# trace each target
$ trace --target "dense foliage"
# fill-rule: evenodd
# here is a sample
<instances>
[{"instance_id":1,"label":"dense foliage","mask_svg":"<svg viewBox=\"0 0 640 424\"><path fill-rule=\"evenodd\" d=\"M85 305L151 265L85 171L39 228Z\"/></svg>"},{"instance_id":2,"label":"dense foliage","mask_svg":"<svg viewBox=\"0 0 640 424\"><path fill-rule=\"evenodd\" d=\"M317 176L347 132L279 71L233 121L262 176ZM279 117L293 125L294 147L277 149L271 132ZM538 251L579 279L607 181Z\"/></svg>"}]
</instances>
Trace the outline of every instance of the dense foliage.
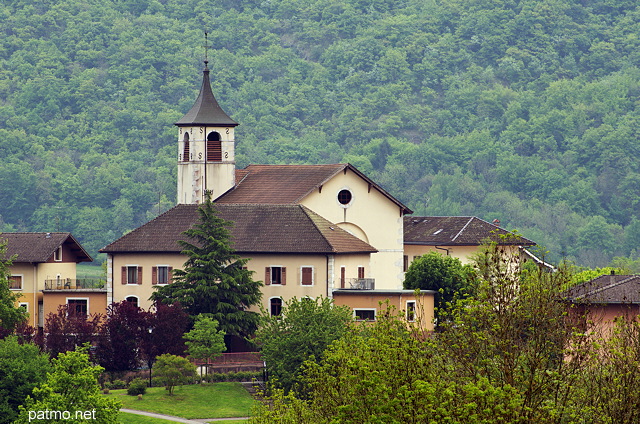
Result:
<instances>
[{"instance_id":1,"label":"dense foliage","mask_svg":"<svg viewBox=\"0 0 640 424\"><path fill-rule=\"evenodd\" d=\"M301 393L305 390L301 380L302 367L305 361L311 361L320 360L324 351L332 342L346 334L353 324L353 312L347 307L334 305L332 299L322 297L315 299L306 298L298 299L294 297L284 304L280 315L273 316L267 311L262 312L262 323L256 334L255 341L260 348L261 358L265 361L266 369L270 381L274 387L280 388L287 392L294 389Z\"/></svg>"},{"instance_id":2,"label":"dense foliage","mask_svg":"<svg viewBox=\"0 0 640 424\"><path fill-rule=\"evenodd\" d=\"M17 307L17 303L20 296L11 290L9 284L9 279L11 274L10 269L13 258L7 258L6 252L7 248L5 241L0 240L0 339L13 333L16 328L22 325L26 321L28 316L26 311L22 308Z\"/></svg>"},{"instance_id":3,"label":"dense foliage","mask_svg":"<svg viewBox=\"0 0 640 424\"><path fill-rule=\"evenodd\" d=\"M640 345L640 326L637 320L620 319L613 325L597 326L561 300L561 293L571 278L565 267L555 272L516 266L516 257L498 245L488 246L479 259L478 287L475 296L451 301L440 331L425 336L423 329L406 322L401 315L395 316L393 310L378 315L377 321L348 332L329 346L320 361L307 362L301 375L307 394L275 392L268 401L261 404L250 422L255 424L272 422L313 424L378 422L383 423L534 423L575 424L634 423L638 421L638 394L633 389L640 380L638 349Z\"/></svg>"},{"instance_id":4,"label":"dense foliage","mask_svg":"<svg viewBox=\"0 0 640 424\"><path fill-rule=\"evenodd\" d=\"M16 336L10 336L0 340L0 424L10 424L17 418L19 407L36 386L45 380L47 373L50 369L49 356L43 353L34 344L19 344Z\"/></svg>"},{"instance_id":5,"label":"dense foliage","mask_svg":"<svg viewBox=\"0 0 640 424\"><path fill-rule=\"evenodd\" d=\"M97 424L116 424L121 403L101 395L98 377L104 369L91 363L85 349L78 350L64 353L53 360L53 371L47 374L46 380L36 387L33 392L20 407L20 414L15 424L37 423L58 424L66 423L75 424L90 422ZM66 412L70 415L61 415Z\"/></svg>"},{"instance_id":6,"label":"dense foliage","mask_svg":"<svg viewBox=\"0 0 640 424\"><path fill-rule=\"evenodd\" d=\"M496 219L549 248L552 260L566 255L585 265L605 265L614 255L633 256L640 237L638 134L638 98L640 94L640 6L629 0L443 0L439 1L285 0L62 0L54 2L7 0L0 5L0 152L1 230L70 230L93 252L171 205L175 200L176 132L172 124L189 109L199 89L204 29L209 31L213 88L224 109L241 124L237 133L238 166L254 163L302 163L351 162L421 215L475 215L489 220Z\"/></svg>"}]
</instances>

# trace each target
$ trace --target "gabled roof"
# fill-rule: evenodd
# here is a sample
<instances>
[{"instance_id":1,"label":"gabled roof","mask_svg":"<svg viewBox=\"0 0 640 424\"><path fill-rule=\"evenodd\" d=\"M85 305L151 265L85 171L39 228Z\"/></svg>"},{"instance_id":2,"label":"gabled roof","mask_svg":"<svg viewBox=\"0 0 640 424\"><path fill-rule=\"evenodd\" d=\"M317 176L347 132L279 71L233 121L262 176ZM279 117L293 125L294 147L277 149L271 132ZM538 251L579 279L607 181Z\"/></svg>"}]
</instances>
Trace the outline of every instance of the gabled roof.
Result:
<instances>
[{"instance_id":1,"label":"gabled roof","mask_svg":"<svg viewBox=\"0 0 640 424\"><path fill-rule=\"evenodd\" d=\"M296 204L313 191L318 189L340 172L352 171L370 185L371 188L376 190L400 207L404 213L413 213L410 209L396 199L350 164L331 164L327 165L249 165L244 169L236 171L236 186L216 200L216 203L249 204Z\"/></svg>"},{"instance_id":2,"label":"gabled roof","mask_svg":"<svg viewBox=\"0 0 640 424\"><path fill-rule=\"evenodd\" d=\"M640 303L640 276L636 275L603 275L594 279L571 288L564 293L564 298L569 301L576 303L605 304L636 304Z\"/></svg>"},{"instance_id":3,"label":"gabled roof","mask_svg":"<svg viewBox=\"0 0 640 424\"><path fill-rule=\"evenodd\" d=\"M344 253L372 253L377 251L375 248L340 228L301 205L227 204L216 204L215 207L220 217L234 223L231 229L232 245L239 254L255 253L339 254ZM180 204L154 219L103 248L100 252L113 253L155 252L180 253L182 249L176 242L187 239L182 233L198 221L197 205Z\"/></svg>"},{"instance_id":4,"label":"gabled roof","mask_svg":"<svg viewBox=\"0 0 640 424\"><path fill-rule=\"evenodd\" d=\"M481 219L474 217L420 217L404 216L404 244L445 246L468 245L482 245L489 239L503 245L534 246L534 242L521 236L501 239L501 235L514 235L512 233Z\"/></svg>"},{"instance_id":5,"label":"gabled roof","mask_svg":"<svg viewBox=\"0 0 640 424\"><path fill-rule=\"evenodd\" d=\"M182 117L175 125L204 125L227 126L237 126L238 124L225 113L219 105L211 89L209 71L206 60L203 72L203 81L199 95L189 112Z\"/></svg>"},{"instance_id":6,"label":"gabled roof","mask_svg":"<svg viewBox=\"0 0 640 424\"><path fill-rule=\"evenodd\" d=\"M89 262L93 260L91 257L74 237L69 232L57 232L51 233L40 232L36 233L0 233L0 241L7 240L7 257L17 256L12 262L40 263L47 262L58 248L66 243L72 251L76 254L76 262Z\"/></svg>"}]
</instances>

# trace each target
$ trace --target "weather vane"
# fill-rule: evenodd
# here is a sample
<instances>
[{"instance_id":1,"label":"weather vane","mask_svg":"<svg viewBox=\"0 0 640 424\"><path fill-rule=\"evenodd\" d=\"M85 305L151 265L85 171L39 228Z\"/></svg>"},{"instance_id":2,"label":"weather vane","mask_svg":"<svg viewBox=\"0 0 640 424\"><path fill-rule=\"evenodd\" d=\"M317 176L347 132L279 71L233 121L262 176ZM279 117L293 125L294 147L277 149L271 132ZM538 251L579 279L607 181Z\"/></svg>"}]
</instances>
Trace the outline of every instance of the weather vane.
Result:
<instances>
[{"instance_id":1,"label":"weather vane","mask_svg":"<svg viewBox=\"0 0 640 424\"><path fill-rule=\"evenodd\" d=\"M204 31L205 37L205 45L203 46L205 50L205 64L209 63L208 62L208 50L210 47L208 44L208 32Z\"/></svg>"}]
</instances>

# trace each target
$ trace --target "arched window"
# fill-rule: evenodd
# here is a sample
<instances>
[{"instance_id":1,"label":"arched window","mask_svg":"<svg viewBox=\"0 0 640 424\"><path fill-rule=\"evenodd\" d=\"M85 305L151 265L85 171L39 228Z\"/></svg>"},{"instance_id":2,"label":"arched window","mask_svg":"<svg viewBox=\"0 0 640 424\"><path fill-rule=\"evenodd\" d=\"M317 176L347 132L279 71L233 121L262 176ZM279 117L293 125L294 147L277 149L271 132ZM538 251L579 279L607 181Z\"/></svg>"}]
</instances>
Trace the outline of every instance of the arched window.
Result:
<instances>
[{"instance_id":1,"label":"arched window","mask_svg":"<svg viewBox=\"0 0 640 424\"><path fill-rule=\"evenodd\" d=\"M207 161L219 162L222 161L222 153L220 135L219 133L214 131L208 134L206 146L207 146Z\"/></svg>"},{"instance_id":2,"label":"arched window","mask_svg":"<svg viewBox=\"0 0 640 424\"><path fill-rule=\"evenodd\" d=\"M125 300L128 302L132 303L133 305L137 307L139 306L138 303L139 300L137 296L128 296Z\"/></svg>"},{"instance_id":3,"label":"arched window","mask_svg":"<svg viewBox=\"0 0 640 424\"><path fill-rule=\"evenodd\" d=\"M282 311L282 299L278 297L274 298L270 298L270 312L271 316L280 316Z\"/></svg>"},{"instance_id":4,"label":"arched window","mask_svg":"<svg viewBox=\"0 0 640 424\"><path fill-rule=\"evenodd\" d=\"M185 161L189 161L190 159L190 147L189 134L190 133L186 132L183 139L184 144L182 160Z\"/></svg>"}]
</instances>

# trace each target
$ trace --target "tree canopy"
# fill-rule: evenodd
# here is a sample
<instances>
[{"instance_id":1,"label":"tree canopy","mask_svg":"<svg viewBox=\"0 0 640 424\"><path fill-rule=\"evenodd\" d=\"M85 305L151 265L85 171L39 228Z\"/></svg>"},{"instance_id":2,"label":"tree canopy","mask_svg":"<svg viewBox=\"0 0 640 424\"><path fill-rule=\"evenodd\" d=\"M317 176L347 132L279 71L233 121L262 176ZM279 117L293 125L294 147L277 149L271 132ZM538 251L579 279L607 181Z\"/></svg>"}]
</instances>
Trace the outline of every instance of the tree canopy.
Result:
<instances>
[{"instance_id":1,"label":"tree canopy","mask_svg":"<svg viewBox=\"0 0 640 424\"><path fill-rule=\"evenodd\" d=\"M259 316L256 312L247 311L249 307L258 303L261 297L261 282L253 280L251 271L247 270L244 266L248 260L237 255L231 245L229 227L231 223L219 217L209 197L198 209L199 221L183 233L187 239L179 241L184 253L188 258L183 269L173 270L173 284L159 287L152 295L151 299L157 302L170 303L178 302L193 319L200 314L205 314L218 322L220 330L229 335L246 336L253 334L258 325Z\"/></svg>"},{"instance_id":2,"label":"tree canopy","mask_svg":"<svg viewBox=\"0 0 640 424\"><path fill-rule=\"evenodd\" d=\"M270 0L55 1L9 0L0 4L0 147L4 159L0 167L1 230L71 230L92 253L171 206L176 199L176 121L193 105L201 80L203 30L209 30L211 75L214 92L226 112L240 123L237 132L237 163L352 163L420 215L473 215L500 222L548 248L550 261L568 257L585 266L605 266L613 256L636 256L639 225L638 99L640 82L639 42L640 6L634 1L531 0L507 1L447 0L438 1Z\"/></svg>"}]
</instances>

